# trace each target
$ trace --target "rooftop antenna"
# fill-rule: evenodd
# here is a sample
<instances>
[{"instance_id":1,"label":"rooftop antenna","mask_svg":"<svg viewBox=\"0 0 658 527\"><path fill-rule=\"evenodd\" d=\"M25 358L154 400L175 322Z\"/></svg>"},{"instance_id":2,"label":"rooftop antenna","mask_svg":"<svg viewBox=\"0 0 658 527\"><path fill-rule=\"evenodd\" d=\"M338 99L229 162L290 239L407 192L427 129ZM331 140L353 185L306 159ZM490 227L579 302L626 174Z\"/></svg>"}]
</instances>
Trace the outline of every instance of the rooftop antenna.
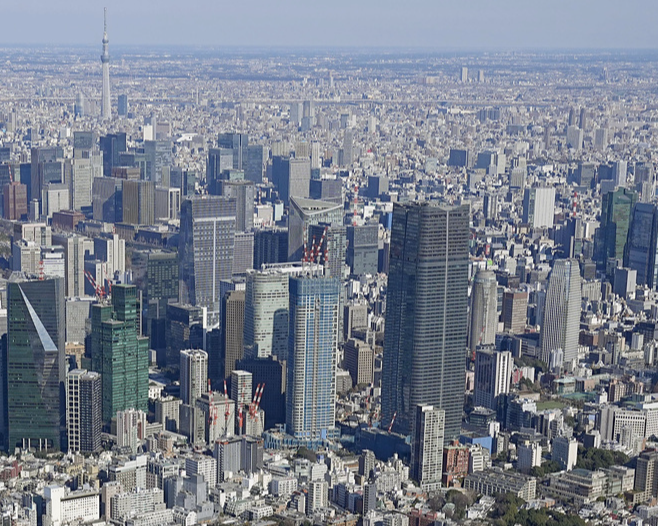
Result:
<instances>
[{"instance_id":1,"label":"rooftop antenna","mask_svg":"<svg viewBox=\"0 0 658 527\"><path fill-rule=\"evenodd\" d=\"M107 34L107 7L104 7L104 33Z\"/></svg>"}]
</instances>

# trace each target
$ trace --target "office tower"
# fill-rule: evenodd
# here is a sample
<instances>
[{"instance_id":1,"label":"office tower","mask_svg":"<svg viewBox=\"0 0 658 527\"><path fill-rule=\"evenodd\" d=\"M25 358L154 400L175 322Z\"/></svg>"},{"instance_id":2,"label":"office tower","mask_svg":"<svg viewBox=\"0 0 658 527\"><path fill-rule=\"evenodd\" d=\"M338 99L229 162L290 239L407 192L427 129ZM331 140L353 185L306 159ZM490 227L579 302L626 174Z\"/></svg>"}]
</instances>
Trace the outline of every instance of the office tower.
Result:
<instances>
[{"instance_id":1,"label":"office tower","mask_svg":"<svg viewBox=\"0 0 658 527\"><path fill-rule=\"evenodd\" d=\"M627 162L622 160L618 160L613 163L613 178L615 182L615 186L625 186L627 181Z\"/></svg>"},{"instance_id":2,"label":"office tower","mask_svg":"<svg viewBox=\"0 0 658 527\"><path fill-rule=\"evenodd\" d=\"M349 167L353 163L354 159L354 131L349 129L345 131L343 145L343 159L342 165Z\"/></svg>"},{"instance_id":3,"label":"office tower","mask_svg":"<svg viewBox=\"0 0 658 527\"><path fill-rule=\"evenodd\" d=\"M580 325L581 297L581 279L578 261L574 259L555 260L550 276L547 289L539 342L542 354L542 360L547 362L552 351L560 349L564 352L564 362L570 362L577 357Z\"/></svg>"},{"instance_id":4,"label":"office tower","mask_svg":"<svg viewBox=\"0 0 658 527\"><path fill-rule=\"evenodd\" d=\"M172 144L171 140L156 140L148 141L144 141L144 153L146 158L145 179L162 186L170 186L164 185L163 176L163 170L168 169L172 164Z\"/></svg>"},{"instance_id":5,"label":"office tower","mask_svg":"<svg viewBox=\"0 0 658 527\"><path fill-rule=\"evenodd\" d=\"M578 443L576 439L572 437L558 437L553 440L551 459L557 462L562 470L571 471L575 466L577 461L578 449Z\"/></svg>"},{"instance_id":6,"label":"office tower","mask_svg":"<svg viewBox=\"0 0 658 527\"><path fill-rule=\"evenodd\" d=\"M246 159L246 153L248 146L248 134L230 133L221 133L218 137L218 148L231 149L233 158L233 168L237 170L243 170L243 165Z\"/></svg>"},{"instance_id":7,"label":"office tower","mask_svg":"<svg viewBox=\"0 0 658 527\"><path fill-rule=\"evenodd\" d=\"M568 126L567 131L566 137L567 145L572 148L576 150L581 150L583 143L583 136L584 138L583 130L578 127L574 125L572 126Z\"/></svg>"},{"instance_id":8,"label":"office tower","mask_svg":"<svg viewBox=\"0 0 658 527\"><path fill-rule=\"evenodd\" d=\"M118 284L112 287L112 305L102 304L93 305L91 320L92 329L91 342L91 351L92 369L101 375L103 398L103 418L104 426L109 428L110 423L117 413L128 408L134 408L148 411L148 369L149 365L148 348L148 338L139 336L139 311L137 299L137 289L134 285Z\"/></svg>"},{"instance_id":9,"label":"office tower","mask_svg":"<svg viewBox=\"0 0 658 527\"><path fill-rule=\"evenodd\" d=\"M523 209L523 222L530 225L531 228L552 228L554 223L555 205L555 187L546 187L542 188L536 187L524 190Z\"/></svg>"},{"instance_id":10,"label":"office tower","mask_svg":"<svg viewBox=\"0 0 658 527\"><path fill-rule=\"evenodd\" d=\"M239 405L249 404L252 400L252 375L250 372L242 370L234 370L231 374L231 399L235 401Z\"/></svg>"},{"instance_id":11,"label":"office tower","mask_svg":"<svg viewBox=\"0 0 658 527\"><path fill-rule=\"evenodd\" d=\"M146 290L146 295L145 302L148 307L148 316L150 320L161 319L165 319L166 308L169 303L177 303L179 300L179 267L178 256L175 252L169 253L159 252L149 252L147 263Z\"/></svg>"},{"instance_id":12,"label":"office tower","mask_svg":"<svg viewBox=\"0 0 658 527\"><path fill-rule=\"evenodd\" d=\"M260 269L263 264L269 264L286 262L288 258L288 230L284 228L270 228L256 230L254 234L254 255L253 268Z\"/></svg>"},{"instance_id":13,"label":"office tower","mask_svg":"<svg viewBox=\"0 0 658 527\"><path fill-rule=\"evenodd\" d=\"M121 154L127 152L127 139L125 131L120 133L110 134L100 137L99 142L100 149L103 153L103 175L106 177L112 177L112 168L123 164L120 161Z\"/></svg>"},{"instance_id":14,"label":"office tower","mask_svg":"<svg viewBox=\"0 0 658 527\"><path fill-rule=\"evenodd\" d=\"M591 188L596 176L596 165L593 163L579 163L574 175L575 175L575 181L578 186L583 187L587 189Z\"/></svg>"},{"instance_id":15,"label":"office tower","mask_svg":"<svg viewBox=\"0 0 658 527\"><path fill-rule=\"evenodd\" d=\"M208 354L202 350L182 350L180 353L180 397L183 404L192 405L196 404L196 399L204 393L208 391Z\"/></svg>"},{"instance_id":16,"label":"office tower","mask_svg":"<svg viewBox=\"0 0 658 527\"><path fill-rule=\"evenodd\" d=\"M94 238L94 255L99 259L107 263L107 267L110 273L116 273L123 274L126 270L126 257L125 240L121 239L117 234L113 234L109 237L100 237Z\"/></svg>"},{"instance_id":17,"label":"office tower","mask_svg":"<svg viewBox=\"0 0 658 527\"><path fill-rule=\"evenodd\" d=\"M31 149L31 182L28 191L28 200L41 200L43 187L49 183L61 183L63 180L63 149L56 147L39 147Z\"/></svg>"},{"instance_id":18,"label":"office tower","mask_svg":"<svg viewBox=\"0 0 658 527\"><path fill-rule=\"evenodd\" d=\"M382 377L382 423L391 423L394 413L396 418L393 428L408 435L413 425L415 409L418 404L430 404L445 411L445 441L450 442L460 434L465 379L464 356L467 340L469 206L448 207L434 203L415 203L401 205L395 204L393 210Z\"/></svg>"},{"instance_id":19,"label":"office tower","mask_svg":"<svg viewBox=\"0 0 658 527\"><path fill-rule=\"evenodd\" d=\"M483 204L483 211L485 219L493 221L498 218L498 210L499 204L498 195L489 193L484 195Z\"/></svg>"},{"instance_id":20,"label":"office tower","mask_svg":"<svg viewBox=\"0 0 658 527\"><path fill-rule=\"evenodd\" d=\"M110 89L109 66L110 58L108 48L109 40L107 34L107 8L104 9L104 32L102 42L103 48L103 52L101 56L103 82L102 87L101 114L102 119L111 119Z\"/></svg>"},{"instance_id":21,"label":"office tower","mask_svg":"<svg viewBox=\"0 0 658 527\"><path fill-rule=\"evenodd\" d=\"M179 256L181 280L181 299L194 305L207 308L210 326L216 324L219 320L221 296L220 291L220 281L231 279L232 273L234 241L236 218L236 201L217 196L199 196L186 199L181 206L181 222L179 248Z\"/></svg>"},{"instance_id":22,"label":"office tower","mask_svg":"<svg viewBox=\"0 0 658 527\"><path fill-rule=\"evenodd\" d=\"M286 429L287 433L302 441L314 443L326 438L330 438L336 434L335 421L336 367L338 339L338 327L340 284L338 278L318 276L290 277L289 286L290 303L289 314L289 347L287 360Z\"/></svg>"},{"instance_id":23,"label":"office tower","mask_svg":"<svg viewBox=\"0 0 658 527\"><path fill-rule=\"evenodd\" d=\"M348 247L347 231L347 227L341 224L317 223L319 224L309 224L307 231L307 247L311 255L311 259L314 259L312 255L317 255L315 259L318 263L325 266L325 274L341 279L346 260L346 255Z\"/></svg>"},{"instance_id":24,"label":"office tower","mask_svg":"<svg viewBox=\"0 0 658 527\"><path fill-rule=\"evenodd\" d=\"M224 378L228 378L235 368L236 362L242 359L244 354L244 327L245 305L245 290L235 290L227 292L223 299L224 305L222 311L223 351L224 349Z\"/></svg>"},{"instance_id":25,"label":"office tower","mask_svg":"<svg viewBox=\"0 0 658 527\"><path fill-rule=\"evenodd\" d=\"M344 346L344 359L343 366L350 374L353 386L362 385L369 385L373 383L374 379L374 351L370 345L363 341L355 339L349 339Z\"/></svg>"},{"instance_id":26,"label":"office tower","mask_svg":"<svg viewBox=\"0 0 658 527\"><path fill-rule=\"evenodd\" d=\"M156 221L161 220L167 221L179 219L180 214L181 194L180 188L173 188L155 187L155 211L154 215Z\"/></svg>"},{"instance_id":27,"label":"office tower","mask_svg":"<svg viewBox=\"0 0 658 527\"><path fill-rule=\"evenodd\" d=\"M123 205L122 190L124 181L120 179L109 177L98 177L93 180L92 187L92 211L94 220L110 223L119 223L123 221L123 214L122 209Z\"/></svg>"},{"instance_id":28,"label":"office tower","mask_svg":"<svg viewBox=\"0 0 658 527\"><path fill-rule=\"evenodd\" d=\"M441 486L442 475L445 417L445 411L429 405L417 405L414 412L411 447L410 477L418 482L424 491L437 491Z\"/></svg>"},{"instance_id":29,"label":"office tower","mask_svg":"<svg viewBox=\"0 0 658 527\"><path fill-rule=\"evenodd\" d=\"M624 253L624 266L637 271L637 283L654 289L658 284L658 268L657 264L658 242L658 210L655 205L647 203L636 203L633 209L627 241Z\"/></svg>"},{"instance_id":30,"label":"office tower","mask_svg":"<svg viewBox=\"0 0 658 527\"><path fill-rule=\"evenodd\" d=\"M504 330L515 334L524 332L526 324L528 296L527 292L519 291L505 291L503 295L502 316Z\"/></svg>"},{"instance_id":31,"label":"office tower","mask_svg":"<svg viewBox=\"0 0 658 527\"><path fill-rule=\"evenodd\" d=\"M208 156L206 164L206 178L208 190L210 194L219 195L221 194L217 187L219 181L222 180L224 172L234 168L233 161L233 153L231 149L223 148L211 148L208 152Z\"/></svg>"},{"instance_id":32,"label":"office tower","mask_svg":"<svg viewBox=\"0 0 658 527\"><path fill-rule=\"evenodd\" d=\"M254 183L255 184L259 184L263 182L263 178L264 168L268 153L265 149L263 145L252 145L248 145L246 152L246 164L243 159L243 167L245 179Z\"/></svg>"},{"instance_id":33,"label":"office tower","mask_svg":"<svg viewBox=\"0 0 658 527\"><path fill-rule=\"evenodd\" d=\"M116 418L117 446L121 448L128 448L131 453L135 454L142 440L146 439L146 412L132 408L117 411Z\"/></svg>"},{"instance_id":34,"label":"office tower","mask_svg":"<svg viewBox=\"0 0 658 527\"><path fill-rule=\"evenodd\" d=\"M253 182L249 181L235 181L219 180L217 183L217 194L236 201L236 231L241 232L246 232L251 231L253 227L254 213L255 189Z\"/></svg>"},{"instance_id":35,"label":"office tower","mask_svg":"<svg viewBox=\"0 0 658 527\"><path fill-rule=\"evenodd\" d=\"M81 297L85 296L85 277L84 272L85 256L94 254L94 242L88 238L73 234L65 234L62 233L53 235L53 244L63 247L64 252L65 270L65 297Z\"/></svg>"},{"instance_id":36,"label":"office tower","mask_svg":"<svg viewBox=\"0 0 658 527\"><path fill-rule=\"evenodd\" d=\"M379 225L375 224L365 224L367 225L347 226L347 244L346 263L350 268L351 274L359 276L367 274L373 275L377 274L378 260Z\"/></svg>"},{"instance_id":37,"label":"office tower","mask_svg":"<svg viewBox=\"0 0 658 527\"><path fill-rule=\"evenodd\" d=\"M94 179L103 175L103 169L102 156L100 152L83 151L86 157L74 158L71 162L71 177L68 183L71 202L71 208L78 211L92 206L93 201L93 183Z\"/></svg>"},{"instance_id":38,"label":"office tower","mask_svg":"<svg viewBox=\"0 0 658 527\"><path fill-rule=\"evenodd\" d=\"M279 198L287 205L292 197L304 198L308 199L310 190L310 158L293 158L277 156L273 158L272 167L272 182L279 193Z\"/></svg>"},{"instance_id":39,"label":"office tower","mask_svg":"<svg viewBox=\"0 0 658 527\"><path fill-rule=\"evenodd\" d=\"M285 393L285 382L286 374L284 365L273 357L263 358L245 358L237 363L236 367L252 374L252 387L260 384L264 384L263 395L260 406L265 414L265 418L264 429L274 428L276 424L281 424L285 423L286 414Z\"/></svg>"},{"instance_id":40,"label":"office tower","mask_svg":"<svg viewBox=\"0 0 658 527\"><path fill-rule=\"evenodd\" d=\"M642 493L644 500L649 500L658 497L658 451L654 450L646 450L637 457L634 486L634 489Z\"/></svg>"},{"instance_id":41,"label":"office tower","mask_svg":"<svg viewBox=\"0 0 658 527\"><path fill-rule=\"evenodd\" d=\"M48 220L52 218L52 214L63 210L70 210L70 195L68 185L63 183L48 183L43 186L41 201L42 201L41 214Z\"/></svg>"},{"instance_id":42,"label":"office tower","mask_svg":"<svg viewBox=\"0 0 658 527\"><path fill-rule=\"evenodd\" d=\"M476 408L480 406L494 410L498 409L498 399L501 394L509 394L512 371L514 366L511 352L507 351L496 351L491 347L482 347L477 349L475 356L475 373L473 403Z\"/></svg>"},{"instance_id":43,"label":"office tower","mask_svg":"<svg viewBox=\"0 0 658 527\"><path fill-rule=\"evenodd\" d=\"M64 279L27 280L14 273L7 284L8 321L7 326L7 406L8 410L9 448L12 452L14 447L44 449L64 449L66 441L65 417L66 405L64 398L66 373L65 360L65 318Z\"/></svg>"},{"instance_id":44,"label":"office tower","mask_svg":"<svg viewBox=\"0 0 658 527\"><path fill-rule=\"evenodd\" d=\"M158 364L172 368L178 367L180 358L179 355L181 350L188 349L198 349L203 348L203 338L206 327L206 317L203 308L185 304L167 304L165 319L165 329L166 353L164 358L158 356Z\"/></svg>"},{"instance_id":45,"label":"office tower","mask_svg":"<svg viewBox=\"0 0 658 527\"><path fill-rule=\"evenodd\" d=\"M343 204L344 199L343 194L342 181L339 179L311 179L309 194L310 199L315 199L330 202Z\"/></svg>"},{"instance_id":46,"label":"office tower","mask_svg":"<svg viewBox=\"0 0 658 527\"><path fill-rule=\"evenodd\" d=\"M152 181L135 181L127 180L123 182L123 197L122 201L123 217L123 223L138 225L151 225L155 223L155 183Z\"/></svg>"},{"instance_id":47,"label":"office tower","mask_svg":"<svg viewBox=\"0 0 658 527\"><path fill-rule=\"evenodd\" d=\"M308 237L308 226L321 223L342 225L343 221L343 205L327 202L293 197L290 202L288 237L288 261L301 261L304 257L304 249L310 251L312 243L312 239Z\"/></svg>"},{"instance_id":48,"label":"office tower","mask_svg":"<svg viewBox=\"0 0 658 527\"><path fill-rule=\"evenodd\" d=\"M471 158L469 150L465 149L455 149L451 148L449 155L448 166L463 167L467 167L471 165Z\"/></svg>"},{"instance_id":49,"label":"office tower","mask_svg":"<svg viewBox=\"0 0 658 527\"><path fill-rule=\"evenodd\" d=\"M601 219L600 227L596 230L594 240L594 253L599 268L605 268L608 258L622 259L624 256L633 209L638 200L638 193L625 188L620 188L615 191L605 193L602 198Z\"/></svg>"},{"instance_id":50,"label":"office tower","mask_svg":"<svg viewBox=\"0 0 658 527\"><path fill-rule=\"evenodd\" d=\"M68 450L75 453L79 452L87 454L94 453L100 450L101 446L102 416L102 385L100 375L96 372L92 372L82 369L74 369L67 374L66 407L66 418L68 437Z\"/></svg>"},{"instance_id":51,"label":"office tower","mask_svg":"<svg viewBox=\"0 0 658 527\"><path fill-rule=\"evenodd\" d=\"M469 340L469 350L474 351L479 345L491 345L495 343L495 337L498 324L497 303L498 294L496 276L492 271L479 270L475 276L471 296L471 304Z\"/></svg>"},{"instance_id":52,"label":"office tower","mask_svg":"<svg viewBox=\"0 0 658 527\"><path fill-rule=\"evenodd\" d=\"M253 268L254 244L254 232L236 232L234 240L234 254L232 268L232 276L244 275L249 270Z\"/></svg>"},{"instance_id":53,"label":"office tower","mask_svg":"<svg viewBox=\"0 0 658 527\"><path fill-rule=\"evenodd\" d=\"M461 72L460 79L462 83L464 83L468 82L468 68L466 67L461 67Z\"/></svg>"},{"instance_id":54,"label":"office tower","mask_svg":"<svg viewBox=\"0 0 658 527\"><path fill-rule=\"evenodd\" d=\"M127 116L128 112L128 98L126 94L120 94L118 97L118 106L117 104L118 111L118 115L122 117L123 117Z\"/></svg>"},{"instance_id":55,"label":"office tower","mask_svg":"<svg viewBox=\"0 0 658 527\"><path fill-rule=\"evenodd\" d=\"M20 220L27 217L28 212L27 201L27 187L23 183L13 182L4 186L3 191L3 217L8 220Z\"/></svg>"}]
</instances>

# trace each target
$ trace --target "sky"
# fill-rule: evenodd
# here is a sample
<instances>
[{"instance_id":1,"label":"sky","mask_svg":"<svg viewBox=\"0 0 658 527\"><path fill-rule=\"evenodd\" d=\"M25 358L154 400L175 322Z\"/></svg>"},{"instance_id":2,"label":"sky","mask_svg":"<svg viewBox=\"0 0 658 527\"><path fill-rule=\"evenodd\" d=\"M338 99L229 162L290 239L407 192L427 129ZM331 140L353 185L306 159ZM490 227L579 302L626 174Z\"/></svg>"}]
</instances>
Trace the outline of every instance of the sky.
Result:
<instances>
[{"instance_id":1,"label":"sky","mask_svg":"<svg viewBox=\"0 0 658 527\"><path fill-rule=\"evenodd\" d=\"M653 0L302 0L78 0L0 0L0 44L100 45L103 23L103 7L107 6L110 44L156 46L236 46L321 48L338 47L430 48L435 50L628 49L658 49L658 2Z\"/></svg>"}]
</instances>

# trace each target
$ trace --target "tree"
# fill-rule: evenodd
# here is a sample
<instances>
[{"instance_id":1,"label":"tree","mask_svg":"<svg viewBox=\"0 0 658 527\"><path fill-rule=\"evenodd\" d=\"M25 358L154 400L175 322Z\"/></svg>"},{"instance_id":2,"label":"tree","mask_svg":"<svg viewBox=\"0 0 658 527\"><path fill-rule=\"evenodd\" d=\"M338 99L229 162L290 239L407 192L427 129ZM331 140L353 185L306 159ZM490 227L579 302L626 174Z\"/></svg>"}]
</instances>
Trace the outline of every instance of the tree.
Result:
<instances>
[{"instance_id":1,"label":"tree","mask_svg":"<svg viewBox=\"0 0 658 527\"><path fill-rule=\"evenodd\" d=\"M297 457L303 458L308 460L312 462L317 462L317 458L316 453L306 447L303 446L298 449L297 453Z\"/></svg>"}]
</instances>

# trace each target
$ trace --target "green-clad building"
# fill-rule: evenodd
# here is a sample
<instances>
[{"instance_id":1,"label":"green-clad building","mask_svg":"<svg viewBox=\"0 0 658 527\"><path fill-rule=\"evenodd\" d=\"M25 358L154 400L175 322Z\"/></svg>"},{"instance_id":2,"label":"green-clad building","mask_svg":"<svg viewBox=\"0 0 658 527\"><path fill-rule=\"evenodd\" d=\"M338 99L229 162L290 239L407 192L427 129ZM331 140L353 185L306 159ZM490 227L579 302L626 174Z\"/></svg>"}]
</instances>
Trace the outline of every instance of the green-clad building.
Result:
<instances>
[{"instance_id":1,"label":"green-clad building","mask_svg":"<svg viewBox=\"0 0 658 527\"><path fill-rule=\"evenodd\" d=\"M133 285L114 285L112 289L112 305L92 305L92 324L91 347L92 368L101 374L102 384L102 411L104 426L109 429L112 418L116 417L117 411L133 408L148 411L148 383L149 351L148 338L140 336L138 313L137 288Z\"/></svg>"},{"instance_id":2,"label":"green-clad building","mask_svg":"<svg viewBox=\"0 0 658 527\"><path fill-rule=\"evenodd\" d=\"M8 310L7 367L6 373L7 392L8 440L9 451L13 452L15 447L39 449L66 449L66 430L64 384L66 375L65 360L65 315L64 282L63 278L50 278L43 280L29 280L21 273L13 273L9 280L7 289Z\"/></svg>"},{"instance_id":3,"label":"green-clad building","mask_svg":"<svg viewBox=\"0 0 658 527\"><path fill-rule=\"evenodd\" d=\"M608 258L623 259L633 208L638 200L637 192L621 187L615 191L606 193L602 196L601 225L595 232L595 258L600 269L605 268Z\"/></svg>"}]
</instances>

